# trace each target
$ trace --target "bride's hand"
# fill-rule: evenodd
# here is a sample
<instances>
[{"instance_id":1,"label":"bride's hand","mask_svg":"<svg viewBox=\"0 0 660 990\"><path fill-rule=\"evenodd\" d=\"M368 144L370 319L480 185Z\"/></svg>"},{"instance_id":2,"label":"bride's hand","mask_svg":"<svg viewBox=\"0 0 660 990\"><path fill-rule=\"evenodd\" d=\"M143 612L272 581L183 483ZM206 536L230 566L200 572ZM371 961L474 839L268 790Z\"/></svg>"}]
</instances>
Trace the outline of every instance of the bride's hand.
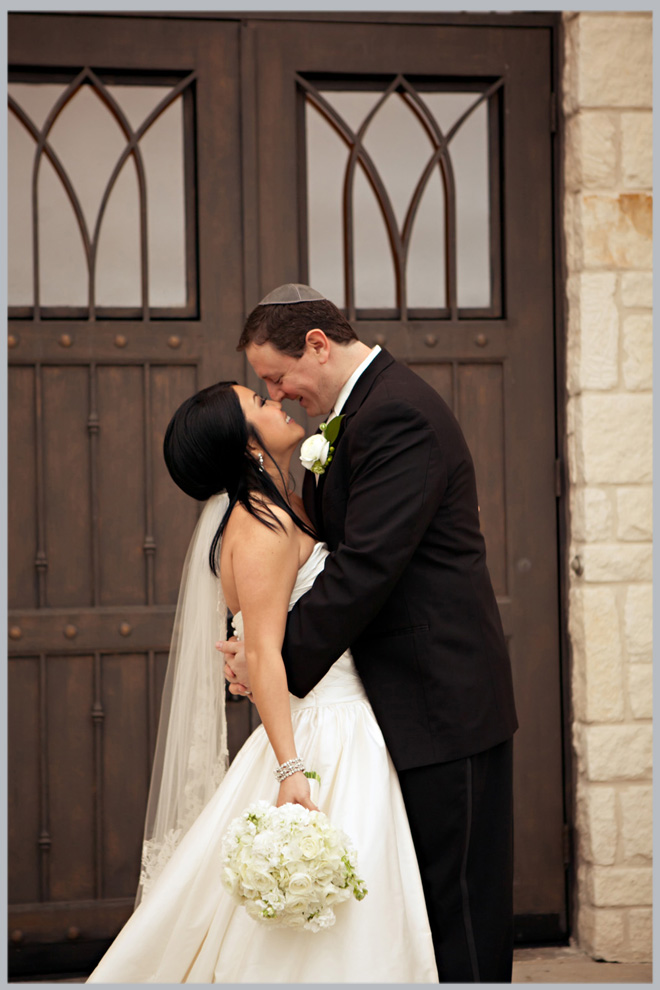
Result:
<instances>
[{"instance_id":1,"label":"bride's hand","mask_svg":"<svg viewBox=\"0 0 660 990\"><path fill-rule=\"evenodd\" d=\"M320 809L311 801L309 780L301 770L285 778L281 783L276 807L280 807L284 804L288 803L299 804L308 809L317 811Z\"/></svg>"},{"instance_id":2,"label":"bride's hand","mask_svg":"<svg viewBox=\"0 0 660 990\"><path fill-rule=\"evenodd\" d=\"M229 692L234 695L247 696L252 702L248 673L248 669L244 649L244 643L235 637L228 640L216 642L216 648L225 658L224 675L229 684Z\"/></svg>"}]
</instances>

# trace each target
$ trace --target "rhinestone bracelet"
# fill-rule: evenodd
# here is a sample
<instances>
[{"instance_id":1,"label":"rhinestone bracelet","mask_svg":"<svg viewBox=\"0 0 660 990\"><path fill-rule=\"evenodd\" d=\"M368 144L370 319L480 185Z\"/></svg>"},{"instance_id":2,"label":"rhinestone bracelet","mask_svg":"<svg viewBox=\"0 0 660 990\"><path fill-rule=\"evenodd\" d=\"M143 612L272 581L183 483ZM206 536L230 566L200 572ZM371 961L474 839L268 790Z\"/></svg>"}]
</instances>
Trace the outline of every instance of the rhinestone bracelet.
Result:
<instances>
[{"instance_id":1,"label":"rhinestone bracelet","mask_svg":"<svg viewBox=\"0 0 660 990\"><path fill-rule=\"evenodd\" d=\"M303 762L300 758L296 757L278 766L274 771L276 778L280 783L289 776L300 771L304 772L305 768Z\"/></svg>"}]
</instances>

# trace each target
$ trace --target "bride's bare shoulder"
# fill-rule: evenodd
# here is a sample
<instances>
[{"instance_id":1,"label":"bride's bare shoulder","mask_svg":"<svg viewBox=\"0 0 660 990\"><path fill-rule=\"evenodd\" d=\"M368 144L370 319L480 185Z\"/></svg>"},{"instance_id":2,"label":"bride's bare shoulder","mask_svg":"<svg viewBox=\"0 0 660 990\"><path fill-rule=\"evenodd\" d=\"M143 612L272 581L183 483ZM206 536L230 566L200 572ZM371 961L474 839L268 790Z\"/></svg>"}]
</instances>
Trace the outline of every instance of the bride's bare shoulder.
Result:
<instances>
[{"instance_id":1,"label":"bride's bare shoulder","mask_svg":"<svg viewBox=\"0 0 660 990\"><path fill-rule=\"evenodd\" d=\"M257 516L250 512L240 503L235 506L225 528L223 543L229 542L233 548L246 545L250 548L260 549L265 545L286 541L292 542L291 538L295 536L296 526L286 511L273 503L262 501L256 505Z\"/></svg>"}]
</instances>

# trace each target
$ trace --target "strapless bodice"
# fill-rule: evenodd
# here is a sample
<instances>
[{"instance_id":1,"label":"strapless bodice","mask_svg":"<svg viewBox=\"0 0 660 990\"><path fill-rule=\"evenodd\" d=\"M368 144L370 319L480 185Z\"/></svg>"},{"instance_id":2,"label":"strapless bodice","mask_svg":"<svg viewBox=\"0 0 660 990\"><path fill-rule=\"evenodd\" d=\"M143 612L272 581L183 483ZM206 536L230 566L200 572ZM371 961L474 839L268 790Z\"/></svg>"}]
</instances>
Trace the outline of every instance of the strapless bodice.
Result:
<instances>
[{"instance_id":1,"label":"strapless bodice","mask_svg":"<svg viewBox=\"0 0 660 990\"><path fill-rule=\"evenodd\" d=\"M290 695L292 711L322 705L363 701L367 701L364 688L355 668L350 650L346 650L335 662L328 672L310 693L301 699ZM290 597L289 612L301 596L310 590L316 577L322 570L329 552L326 545L321 542L317 542L308 558L300 568ZM232 618L232 625L235 634L239 639L243 639L243 624L242 615L240 611Z\"/></svg>"}]
</instances>

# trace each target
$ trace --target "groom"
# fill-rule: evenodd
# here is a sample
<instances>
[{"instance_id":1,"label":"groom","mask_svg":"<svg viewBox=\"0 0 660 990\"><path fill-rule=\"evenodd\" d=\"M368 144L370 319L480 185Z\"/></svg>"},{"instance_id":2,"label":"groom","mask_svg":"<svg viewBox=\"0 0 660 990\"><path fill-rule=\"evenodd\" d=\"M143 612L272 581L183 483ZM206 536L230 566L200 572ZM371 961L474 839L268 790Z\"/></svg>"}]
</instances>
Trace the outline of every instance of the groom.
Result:
<instances>
[{"instance_id":1,"label":"groom","mask_svg":"<svg viewBox=\"0 0 660 990\"><path fill-rule=\"evenodd\" d=\"M379 347L367 348L334 304L306 285L284 285L270 293L249 316L238 345L274 399L297 399L310 416L342 417L332 460L318 476L306 471L303 495L307 512L332 553L310 591L300 599L289 616L283 650L290 691L302 697L314 687L348 645L398 772L418 859L441 982L510 982L512 959L512 736L517 726L509 660L480 530L474 468L463 434L450 409L432 388ZM222 646L234 673L233 693L244 693L245 675L230 643Z\"/></svg>"}]
</instances>

